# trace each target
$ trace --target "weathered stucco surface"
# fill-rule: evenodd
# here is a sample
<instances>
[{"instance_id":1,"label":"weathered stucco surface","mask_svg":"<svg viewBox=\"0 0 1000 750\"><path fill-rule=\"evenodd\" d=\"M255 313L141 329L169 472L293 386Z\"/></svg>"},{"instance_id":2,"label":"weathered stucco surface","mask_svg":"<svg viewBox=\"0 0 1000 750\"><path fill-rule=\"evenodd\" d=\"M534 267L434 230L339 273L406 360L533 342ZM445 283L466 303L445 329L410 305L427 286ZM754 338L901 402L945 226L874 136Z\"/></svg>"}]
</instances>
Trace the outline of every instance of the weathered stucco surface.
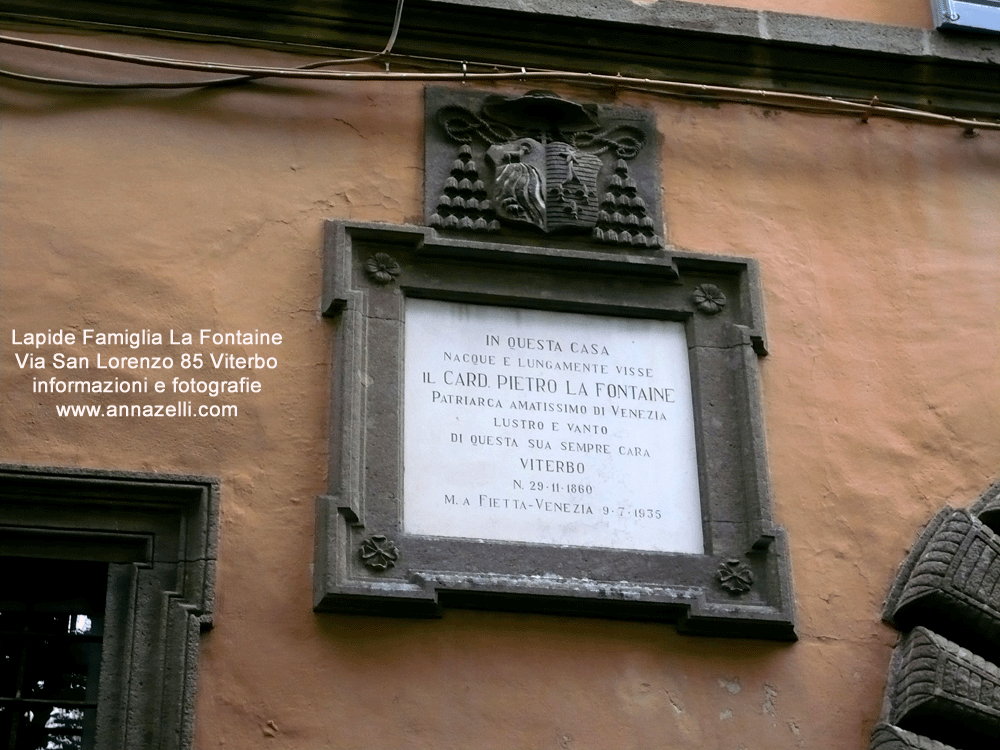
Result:
<instances>
[{"instance_id":1,"label":"weathered stucco surface","mask_svg":"<svg viewBox=\"0 0 1000 750\"><path fill-rule=\"evenodd\" d=\"M863 0L738 0L734 2L727 0L698 0L705 4L744 8L845 20L922 28L933 28L931 0L880 0L876 3ZM631 0L640 4L650 4L643 0ZM658 0L652 0L653 5Z\"/></svg>"},{"instance_id":2,"label":"weathered stucco surface","mask_svg":"<svg viewBox=\"0 0 1000 750\"><path fill-rule=\"evenodd\" d=\"M696 5L711 5L810 16L813 23L822 23L820 19L833 19L918 28L933 28L931 0L878 0L874 2L859 0L702 0L694 2L681 2L692 7L692 13L697 14ZM484 4L492 6L515 6L519 10L540 13L573 13L574 6L585 7L587 13L606 14L610 17L621 17L623 6L639 6L647 18L655 17L662 7L668 15L678 12L675 0L579 0L520 0L515 3L510 0L479 0Z\"/></svg>"},{"instance_id":3,"label":"weathered stucco surface","mask_svg":"<svg viewBox=\"0 0 1000 750\"><path fill-rule=\"evenodd\" d=\"M797 644L689 638L661 624L450 610L441 620L421 621L313 614L310 602L314 497L326 488L326 422L331 323L319 316L321 219L418 222L421 212L423 94L417 84L275 83L197 92L80 95L4 84L0 157L4 170L0 207L0 372L5 405L0 416L0 461L200 474L221 477L222 516L215 628L203 637L197 718L198 748L429 748L440 750L711 748L863 748L878 712L894 631L879 622L882 600L908 545L941 504L970 502L1000 468L998 189L1000 135L964 138L958 129L770 111L739 105L705 106L621 94L619 102L655 109L663 139L663 205L670 241L689 251L751 256L761 262L770 351L762 366L776 520L788 530L799 619ZM232 397L240 416L228 419L58 418L53 404L81 400L31 393L33 372L16 365L11 329L280 331L279 369L261 373L262 393ZM284 60L270 53L146 43L145 53L242 61ZM118 68L77 60L76 75L121 76ZM611 95L562 88L565 96L610 101ZM123 45L122 41L66 36L69 41Z\"/></svg>"}]
</instances>

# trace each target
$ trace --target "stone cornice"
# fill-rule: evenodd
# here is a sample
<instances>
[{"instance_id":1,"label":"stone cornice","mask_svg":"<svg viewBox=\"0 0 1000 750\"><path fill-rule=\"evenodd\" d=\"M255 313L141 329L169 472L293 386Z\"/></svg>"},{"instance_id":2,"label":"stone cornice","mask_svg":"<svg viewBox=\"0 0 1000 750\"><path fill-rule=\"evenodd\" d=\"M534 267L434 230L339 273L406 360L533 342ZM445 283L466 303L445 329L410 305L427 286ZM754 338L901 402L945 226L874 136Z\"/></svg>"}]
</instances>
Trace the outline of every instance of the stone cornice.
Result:
<instances>
[{"instance_id":1,"label":"stone cornice","mask_svg":"<svg viewBox=\"0 0 1000 750\"><path fill-rule=\"evenodd\" d=\"M588 71L864 99L877 95L883 101L993 118L1000 104L1000 37L985 35L946 35L935 31L664 0L642 5L625 0L606 0L598 4L553 0L407 0L394 52L505 65ZM169 1L127 0L113 5L85 0L7 0L0 21L29 21L72 25L105 24L112 28L170 35L207 34L231 37L238 42L267 45L285 44L379 50L387 40L395 6L394 0L358 2L308 0L291 4L268 0L209 1L193 5Z\"/></svg>"}]
</instances>

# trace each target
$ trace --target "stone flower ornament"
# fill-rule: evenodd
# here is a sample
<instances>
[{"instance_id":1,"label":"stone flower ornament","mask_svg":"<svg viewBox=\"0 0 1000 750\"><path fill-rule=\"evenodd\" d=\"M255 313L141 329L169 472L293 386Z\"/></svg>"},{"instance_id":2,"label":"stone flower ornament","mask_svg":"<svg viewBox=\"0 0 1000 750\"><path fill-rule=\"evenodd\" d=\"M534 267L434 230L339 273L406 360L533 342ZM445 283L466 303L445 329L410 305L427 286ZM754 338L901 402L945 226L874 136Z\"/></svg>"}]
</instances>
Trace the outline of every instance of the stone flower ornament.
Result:
<instances>
[{"instance_id":1,"label":"stone flower ornament","mask_svg":"<svg viewBox=\"0 0 1000 750\"><path fill-rule=\"evenodd\" d=\"M727 300L725 295L719 287L713 284L701 284L694 289L692 296L692 300L696 308L703 313L710 315L718 314L726 304Z\"/></svg>"},{"instance_id":2,"label":"stone flower ornament","mask_svg":"<svg viewBox=\"0 0 1000 750\"><path fill-rule=\"evenodd\" d=\"M394 542L390 540L384 535L373 535L362 542L359 554L363 562L368 568L380 572L394 566L399 557L399 551Z\"/></svg>"},{"instance_id":3,"label":"stone flower ornament","mask_svg":"<svg viewBox=\"0 0 1000 750\"><path fill-rule=\"evenodd\" d=\"M366 272L376 283L383 284L389 284L401 271L401 267L391 256L383 252L379 252L366 260L364 266Z\"/></svg>"},{"instance_id":4,"label":"stone flower ornament","mask_svg":"<svg viewBox=\"0 0 1000 750\"><path fill-rule=\"evenodd\" d=\"M717 571L716 578L720 585L732 594L740 594L748 592L752 586L754 578L752 572L747 565L736 559L732 559L723 563Z\"/></svg>"}]
</instances>

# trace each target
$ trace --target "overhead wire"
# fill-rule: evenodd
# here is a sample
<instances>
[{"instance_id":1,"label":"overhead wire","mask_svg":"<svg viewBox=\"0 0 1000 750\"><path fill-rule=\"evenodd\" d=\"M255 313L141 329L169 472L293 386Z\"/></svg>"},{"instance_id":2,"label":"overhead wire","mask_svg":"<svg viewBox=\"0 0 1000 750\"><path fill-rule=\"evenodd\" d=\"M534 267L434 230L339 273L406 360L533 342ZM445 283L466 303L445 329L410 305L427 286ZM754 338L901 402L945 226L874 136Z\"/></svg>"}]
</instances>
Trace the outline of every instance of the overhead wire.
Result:
<instances>
[{"instance_id":1,"label":"overhead wire","mask_svg":"<svg viewBox=\"0 0 1000 750\"><path fill-rule=\"evenodd\" d=\"M111 82L98 82L46 77L0 69L0 76L25 82L80 88L121 90L126 89L175 89L208 87L237 84L274 76L272 74L260 75L250 74L229 76L210 80L179 81ZM103 51L0 35L0 42L15 45L111 60L140 65L147 64L156 67L167 67L178 69L178 65L156 65L155 61L166 63L179 63L183 61L141 55L110 53ZM402 13L405 0L397 0L393 23L387 42L381 51L360 57L327 59L306 64L292 69L306 71L336 65L355 64L376 61L390 54L396 41L401 23ZM244 66L229 66L230 71Z\"/></svg>"},{"instance_id":2,"label":"overhead wire","mask_svg":"<svg viewBox=\"0 0 1000 750\"><path fill-rule=\"evenodd\" d=\"M468 62L451 62L462 66L462 70L453 72L403 72L322 70L331 66L374 62L391 55L400 30L404 0L397 0L393 23L386 43L381 51L358 57L326 59L293 68L211 63L93 49L0 34L0 43L157 68L229 74L223 78L189 81L157 81L110 83L49 78L0 69L0 76L33 83L94 89L165 89L198 88L243 83L269 78L301 80L430 82L511 81L554 81L628 90L680 98L730 102L804 111L857 115L865 124L872 115L964 128L966 135L979 130L1000 130L1000 122L982 120L883 103L877 97L864 101L792 92L716 85L585 72L505 66L507 71L487 63L470 63L476 67L493 69L486 71L470 71Z\"/></svg>"}]
</instances>

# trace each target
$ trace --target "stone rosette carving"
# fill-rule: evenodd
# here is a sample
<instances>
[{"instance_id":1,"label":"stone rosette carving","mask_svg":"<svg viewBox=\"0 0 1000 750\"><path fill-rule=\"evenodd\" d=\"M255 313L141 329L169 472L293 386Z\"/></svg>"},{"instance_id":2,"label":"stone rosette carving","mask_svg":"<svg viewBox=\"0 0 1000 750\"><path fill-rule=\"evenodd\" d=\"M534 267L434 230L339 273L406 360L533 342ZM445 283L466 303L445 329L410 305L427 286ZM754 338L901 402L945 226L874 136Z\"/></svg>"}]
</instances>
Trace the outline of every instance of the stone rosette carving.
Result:
<instances>
[{"instance_id":1,"label":"stone rosette carving","mask_svg":"<svg viewBox=\"0 0 1000 750\"><path fill-rule=\"evenodd\" d=\"M363 541L359 551L359 555L363 563L369 568L377 572L381 572L393 567L398 560L400 553L394 542L383 535L372 535Z\"/></svg>"},{"instance_id":2,"label":"stone rosette carving","mask_svg":"<svg viewBox=\"0 0 1000 750\"><path fill-rule=\"evenodd\" d=\"M727 298L723 291L717 286L713 284L701 284L694 289L691 299L696 309L705 314L710 315L714 315L720 312L725 306L727 302Z\"/></svg>"},{"instance_id":3,"label":"stone rosette carving","mask_svg":"<svg viewBox=\"0 0 1000 750\"><path fill-rule=\"evenodd\" d=\"M388 253L380 252L375 254L366 260L364 266L366 272L372 280L379 284L384 285L393 281L396 276L401 272L401 267Z\"/></svg>"},{"instance_id":4,"label":"stone rosette carving","mask_svg":"<svg viewBox=\"0 0 1000 750\"><path fill-rule=\"evenodd\" d=\"M720 586L731 594L736 595L748 592L752 587L754 580L753 572L746 564L735 558L722 563L716 573L716 579Z\"/></svg>"},{"instance_id":5,"label":"stone rosette carving","mask_svg":"<svg viewBox=\"0 0 1000 750\"><path fill-rule=\"evenodd\" d=\"M654 149L649 147L650 118L633 110L576 103L545 91L534 91L518 96L456 94L453 90L428 91L428 131L432 134L427 153L427 224L442 231L513 235L584 235L592 242L634 248L658 249L663 246L656 223L656 185L634 178L630 165L634 162L655 160Z\"/></svg>"}]
</instances>

